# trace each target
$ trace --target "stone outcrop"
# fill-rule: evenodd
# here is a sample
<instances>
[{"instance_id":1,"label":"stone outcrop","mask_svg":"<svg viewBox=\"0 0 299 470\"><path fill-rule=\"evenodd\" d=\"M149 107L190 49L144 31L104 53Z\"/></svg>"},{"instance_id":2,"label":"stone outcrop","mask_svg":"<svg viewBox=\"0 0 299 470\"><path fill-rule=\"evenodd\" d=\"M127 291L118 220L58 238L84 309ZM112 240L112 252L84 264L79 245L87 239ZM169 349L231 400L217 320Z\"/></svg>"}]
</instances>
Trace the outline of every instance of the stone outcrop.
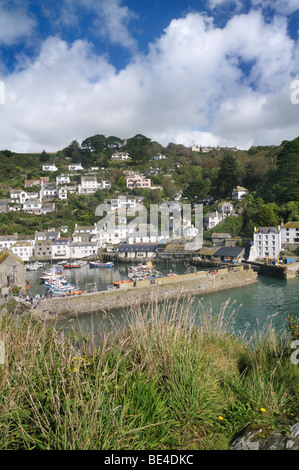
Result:
<instances>
[{"instance_id":1,"label":"stone outcrop","mask_svg":"<svg viewBox=\"0 0 299 470\"><path fill-rule=\"evenodd\" d=\"M279 434L278 432L274 431L271 433L266 432L262 429L253 430L246 432L235 440L230 447L230 450L299 450L299 423L295 423L291 428L287 435Z\"/></svg>"}]
</instances>

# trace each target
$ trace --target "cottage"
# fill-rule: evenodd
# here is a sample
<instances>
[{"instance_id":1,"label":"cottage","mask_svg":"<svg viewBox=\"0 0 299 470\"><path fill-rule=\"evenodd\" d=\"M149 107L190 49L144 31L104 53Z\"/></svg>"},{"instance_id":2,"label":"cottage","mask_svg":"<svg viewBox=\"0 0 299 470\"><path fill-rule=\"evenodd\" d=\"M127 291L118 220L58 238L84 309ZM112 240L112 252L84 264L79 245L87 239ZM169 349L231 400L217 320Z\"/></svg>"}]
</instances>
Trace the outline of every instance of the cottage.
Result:
<instances>
[{"instance_id":1,"label":"cottage","mask_svg":"<svg viewBox=\"0 0 299 470\"><path fill-rule=\"evenodd\" d=\"M69 171L79 171L83 170L83 168L81 164L82 163L73 163L68 166Z\"/></svg>"},{"instance_id":2,"label":"cottage","mask_svg":"<svg viewBox=\"0 0 299 470\"><path fill-rule=\"evenodd\" d=\"M216 211L211 213L207 213L204 218L204 222L203 223L206 230L210 229L214 227L220 223L223 219L222 215L219 214L217 210Z\"/></svg>"},{"instance_id":3,"label":"cottage","mask_svg":"<svg viewBox=\"0 0 299 470\"><path fill-rule=\"evenodd\" d=\"M58 199L63 200L67 200L68 196L67 194L67 190L65 186L61 187L60 187L57 192Z\"/></svg>"},{"instance_id":4,"label":"cottage","mask_svg":"<svg viewBox=\"0 0 299 470\"><path fill-rule=\"evenodd\" d=\"M116 153L111 156L111 160L114 161L121 161L132 160L127 152L119 152L117 153Z\"/></svg>"},{"instance_id":5,"label":"cottage","mask_svg":"<svg viewBox=\"0 0 299 470\"><path fill-rule=\"evenodd\" d=\"M22 204L26 201L28 197L27 192L26 192L23 190L11 190L10 193L10 202L16 204Z\"/></svg>"},{"instance_id":6,"label":"cottage","mask_svg":"<svg viewBox=\"0 0 299 470\"><path fill-rule=\"evenodd\" d=\"M42 170L44 171L48 171L53 172L58 171L58 169L55 164L45 164L42 166Z\"/></svg>"},{"instance_id":7,"label":"cottage","mask_svg":"<svg viewBox=\"0 0 299 470\"><path fill-rule=\"evenodd\" d=\"M58 238L54 240L52 240L52 259L69 259L70 257L70 239L68 238Z\"/></svg>"},{"instance_id":8,"label":"cottage","mask_svg":"<svg viewBox=\"0 0 299 470\"><path fill-rule=\"evenodd\" d=\"M98 246L97 242L84 242L80 243L72 242L74 243L70 243L70 258L73 259L79 259L89 257L93 255L96 255L98 250Z\"/></svg>"},{"instance_id":9,"label":"cottage","mask_svg":"<svg viewBox=\"0 0 299 470\"><path fill-rule=\"evenodd\" d=\"M40 199L46 198L47 199L57 197L58 191L56 183L45 183L47 184L42 184L40 194Z\"/></svg>"},{"instance_id":10,"label":"cottage","mask_svg":"<svg viewBox=\"0 0 299 470\"><path fill-rule=\"evenodd\" d=\"M218 205L217 209L219 213L222 217L230 216L231 215L233 211L233 207L232 203L225 201L224 202L218 203Z\"/></svg>"},{"instance_id":11,"label":"cottage","mask_svg":"<svg viewBox=\"0 0 299 470\"><path fill-rule=\"evenodd\" d=\"M281 242L284 246L287 243L295 244L293 243L299 243L299 221L291 221L293 222L288 222L285 224L281 226Z\"/></svg>"},{"instance_id":12,"label":"cottage","mask_svg":"<svg viewBox=\"0 0 299 470\"><path fill-rule=\"evenodd\" d=\"M0 200L0 213L7 213L8 211L8 205L9 201L7 200Z\"/></svg>"},{"instance_id":13,"label":"cottage","mask_svg":"<svg viewBox=\"0 0 299 470\"><path fill-rule=\"evenodd\" d=\"M70 176L68 175L61 174L56 177L56 183L57 185L62 184L69 184L70 182Z\"/></svg>"},{"instance_id":14,"label":"cottage","mask_svg":"<svg viewBox=\"0 0 299 470\"><path fill-rule=\"evenodd\" d=\"M7 250L5 250L0 252L0 287L2 291L2 295L9 293L9 287L13 287L15 285L24 290L25 290L25 269L24 262L19 258Z\"/></svg>"},{"instance_id":15,"label":"cottage","mask_svg":"<svg viewBox=\"0 0 299 470\"><path fill-rule=\"evenodd\" d=\"M249 194L249 192L246 188L238 186L237 187L233 189L232 194L232 199L235 200L240 200L245 197L245 196Z\"/></svg>"},{"instance_id":16,"label":"cottage","mask_svg":"<svg viewBox=\"0 0 299 470\"><path fill-rule=\"evenodd\" d=\"M30 241L17 241L11 248L11 252L16 256L22 260L23 262L27 262L31 260L33 255L34 248L33 243L33 239L30 243Z\"/></svg>"},{"instance_id":17,"label":"cottage","mask_svg":"<svg viewBox=\"0 0 299 470\"><path fill-rule=\"evenodd\" d=\"M81 194L93 194L98 190L99 186L99 184L95 175L90 175L88 176L81 176L81 184L78 185L78 193Z\"/></svg>"}]
</instances>

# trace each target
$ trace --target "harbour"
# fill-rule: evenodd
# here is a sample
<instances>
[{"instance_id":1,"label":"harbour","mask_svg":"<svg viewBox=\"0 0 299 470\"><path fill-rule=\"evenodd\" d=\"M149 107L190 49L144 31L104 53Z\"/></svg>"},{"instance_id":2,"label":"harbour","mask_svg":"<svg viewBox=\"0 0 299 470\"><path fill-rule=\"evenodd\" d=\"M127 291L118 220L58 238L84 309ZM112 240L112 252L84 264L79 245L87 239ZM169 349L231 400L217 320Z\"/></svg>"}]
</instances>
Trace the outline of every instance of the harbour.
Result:
<instances>
[{"instance_id":1,"label":"harbour","mask_svg":"<svg viewBox=\"0 0 299 470\"><path fill-rule=\"evenodd\" d=\"M164 294L164 299L175 298L181 296L186 298L192 296L195 300L192 308L198 310L202 308L211 309L215 312L220 311L224 303L229 303L227 311L235 310L235 328L241 332L251 332L260 325L261 329L270 319L277 330L285 329L287 314L296 314L299 298L298 294L299 281L298 277L288 281L277 277L275 278L255 273L250 282L237 280L235 285L230 284L234 276L237 277L237 271L227 271L226 275L220 271L217 275L222 275L221 286L215 284L217 274L212 274L213 270L182 263L167 264L163 263L156 266L164 277L168 279L168 286ZM140 282L138 287L128 289L125 283L116 290L109 291L108 286L112 286L114 282L128 281L128 263L119 263L112 269L92 269L86 264L79 269L64 269L63 273L69 283L74 283L85 293L74 298L54 299L42 303L43 312L58 310L58 324L64 328L74 327L89 328L96 319L101 319L109 310L109 316L117 322L121 322L124 314L132 307L146 301L157 298L158 288L162 290L163 286L149 284L144 286ZM45 285L40 281L41 271L34 271L26 273L30 283L30 295L46 294ZM192 276L193 284L197 285L200 278L205 281L202 290L192 287ZM185 278L185 292L178 281ZM162 292L159 299L162 303ZM210 283L210 289L206 288Z\"/></svg>"}]
</instances>

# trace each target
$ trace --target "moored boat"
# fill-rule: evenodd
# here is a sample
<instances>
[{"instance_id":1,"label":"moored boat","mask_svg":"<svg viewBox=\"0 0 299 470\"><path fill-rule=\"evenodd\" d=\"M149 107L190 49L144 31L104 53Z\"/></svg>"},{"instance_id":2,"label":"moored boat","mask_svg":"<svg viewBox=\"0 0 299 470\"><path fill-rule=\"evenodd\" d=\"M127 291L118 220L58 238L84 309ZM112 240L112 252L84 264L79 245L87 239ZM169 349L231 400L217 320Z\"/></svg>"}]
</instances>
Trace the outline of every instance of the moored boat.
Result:
<instances>
[{"instance_id":1,"label":"moored boat","mask_svg":"<svg viewBox=\"0 0 299 470\"><path fill-rule=\"evenodd\" d=\"M95 261L95 262L90 261L89 264L90 267L93 268L113 268L114 266L114 262L110 262L104 263Z\"/></svg>"}]
</instances>

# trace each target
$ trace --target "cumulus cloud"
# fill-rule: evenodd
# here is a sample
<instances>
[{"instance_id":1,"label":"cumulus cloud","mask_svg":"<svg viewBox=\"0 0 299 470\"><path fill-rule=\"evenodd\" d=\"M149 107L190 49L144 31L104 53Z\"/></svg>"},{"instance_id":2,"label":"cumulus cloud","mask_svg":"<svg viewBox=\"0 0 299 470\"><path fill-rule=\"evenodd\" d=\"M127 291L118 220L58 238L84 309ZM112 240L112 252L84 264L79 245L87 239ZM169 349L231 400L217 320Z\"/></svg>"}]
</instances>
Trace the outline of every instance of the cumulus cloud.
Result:
<instances>
[{"instance_id":1,"label":"cumulus cloud","mask_svg":"<svg viewBox=\"0 0 299 470\"><path fill-rule=\"evenodd\" d=\"M169 142L208 145L236 145L242 149L254 144L274 144L297 136L299 119L299 108L290 103L290 83L299 72L298 45L288 36L286 20L276 18L270 23L265 22L260 11L251 11L248 15L236 15L222 28L216 27L210 17L196 13L190 13L186 17L173 20L158 39L151 44L148 55L135 55L130 64L118 72L104 56L98 55L90 42L79 40L70 45L56 37L48 38L43 44L39 55L6 78L6 103L0 107L0 135L1 147L23 152L28 151L56 150L64 147L74 140L80 141L89 136L99 133L126 138L141 133L165 145Z\"/></svg>"}]
</instances>

